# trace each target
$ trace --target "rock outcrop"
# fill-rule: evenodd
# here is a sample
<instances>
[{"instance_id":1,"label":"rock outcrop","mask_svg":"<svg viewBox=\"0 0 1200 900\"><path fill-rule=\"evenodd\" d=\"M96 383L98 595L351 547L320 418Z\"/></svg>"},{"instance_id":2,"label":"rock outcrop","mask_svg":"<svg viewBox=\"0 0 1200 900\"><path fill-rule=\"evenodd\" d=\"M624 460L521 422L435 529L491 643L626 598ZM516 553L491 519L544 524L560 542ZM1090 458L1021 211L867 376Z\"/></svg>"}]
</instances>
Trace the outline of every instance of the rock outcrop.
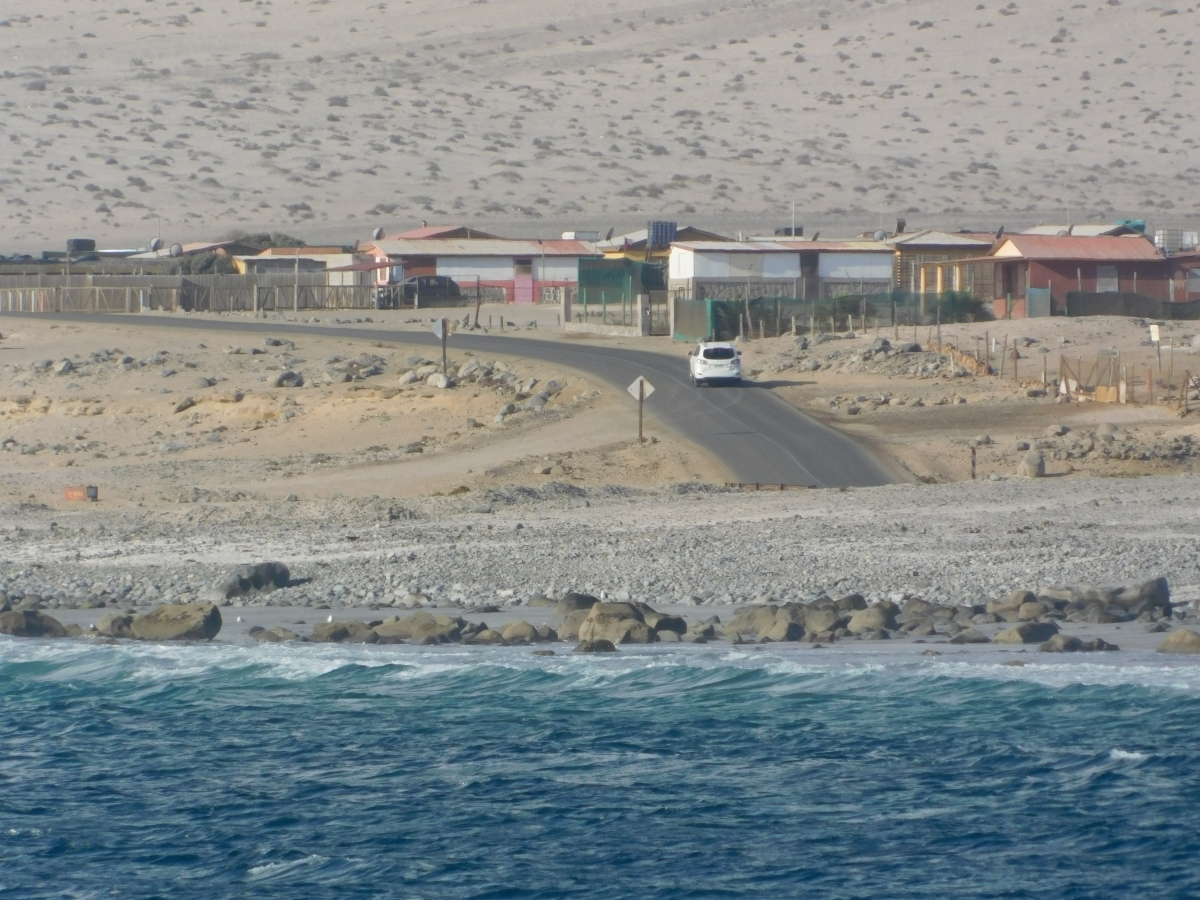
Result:
<instances>
[{"instance_id":1,"label":"rock outcrop","mask_svg":"<svg viewBox=\"0 0 1200 900\"><path fill-rule=\"evenodd\" d=\"M45 638L61 638L69 636L67 631L59 621L37 610L23 609L0 613L0 633L16 637Z\"/></svg>"},{"instance_id":2,"label":"rock outcrop","mask_svg":"<svg viewBox=\"0 0 1200 900\"><path fill-rule=\"evenodd\" d=\"M99 634L107 637L129 639L133 639L132 626L134 616L129 614L110 613L101 617L97 623L96 629Z\"/></svg>"},{"instance_id":3,"label":"rock outcrop","mask_svg":"<svg viewBox=\"0 0 1200 900\"><path fill-rule=\"evenodd\" d=\"M174 641L178 640L205 641L214 639L222 627L221 613L215 604L164 605L156 606L147 614L134 617L129 627L132 638L149 641Z\"/></svg>"},{"instance_id":4,"label":"rock outcrop","mask_svg":"<svg viewBox=\"0 0 1200 900\"><path fill-rule=\"evenodd\" d=\"M1058 633L1058 626L1053 622L1026 622L1000 632L993 639L994 643L1005 644L1019 644L1044 643Z\"/></svg>"},{"instance_id":5,"label":"rock outcrop","mask_svg":"<svg viewBox=\"0 0 1200 900\"><path fill-rule=\"evenodd\" d=\"M610 641L602 639L581 641L575 648L573 652L578 653L604 653L617 652L617 647Z\"/></svg>"},{"instance_id":6,"label":"rock outcrop","mask_svg":"<svg viewBox=\"0 0 1200 900\"><path fill-rule=\"evenodd\" d=\"M1157 652L1161 653L1184 654L1200 654L1200 633L1189 629L1180 629L1170 634L1157 648Z\"/></svg>"},{"instance_id":7,"label":"rock outcrop","mask_svg":"<svg viewBox=\"0 0 1200 900\"><path fill-rule=\"evenodd\" d=\"M655 632L644 620L643 614L635 604L620 602L598 602L593 606L579 628L579 638L581 642L606 640L614 644L641 644L652 643L658 640Z\"/></svg>"},{"instance_id":8,"label":"rock outcrop","mask_svg":"<svg viewBox=\"0 0 1200 900\"><path fill-rule=\"evenodd\" d=\"M285 564L278 562L263 562L239 567L227 575L204 596L211 602L218 602L238 597L261 593L267 593L287 586L290 582L290 571Z\"/></svg>"}]
</instances>

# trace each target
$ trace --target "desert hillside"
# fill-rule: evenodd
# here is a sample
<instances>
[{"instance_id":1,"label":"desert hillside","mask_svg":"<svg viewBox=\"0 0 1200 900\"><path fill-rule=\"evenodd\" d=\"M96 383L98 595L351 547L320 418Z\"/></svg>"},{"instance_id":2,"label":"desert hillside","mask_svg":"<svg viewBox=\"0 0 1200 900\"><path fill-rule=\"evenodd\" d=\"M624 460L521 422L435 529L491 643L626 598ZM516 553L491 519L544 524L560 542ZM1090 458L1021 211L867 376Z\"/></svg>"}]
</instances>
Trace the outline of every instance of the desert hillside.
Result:
<instances>
[{"instance_id":1,"label":"desert hillside","mask_svg":"<svg viewBox=\"0 0 1200 900\"><path fill-rule=\"evenodd\" d=\"M1117 0L1078 3L780 0L673 3L471 0L350 3L327 0L165 0L6 0L0 13L6 153L0 161L0 252L58 247L71 234L137 247L156 232L175 241L261 227L287 228L312 240L352 240L373 228L452 219L547 236L564 227L636 227L659 215L730 230L784 224L795 200L802 224L846 232L904 215L911 226L982 226L1134 216L1162 225L1185 224L1198 196L1193 40L1198 11Z\"/></svg>"}]
</instances>

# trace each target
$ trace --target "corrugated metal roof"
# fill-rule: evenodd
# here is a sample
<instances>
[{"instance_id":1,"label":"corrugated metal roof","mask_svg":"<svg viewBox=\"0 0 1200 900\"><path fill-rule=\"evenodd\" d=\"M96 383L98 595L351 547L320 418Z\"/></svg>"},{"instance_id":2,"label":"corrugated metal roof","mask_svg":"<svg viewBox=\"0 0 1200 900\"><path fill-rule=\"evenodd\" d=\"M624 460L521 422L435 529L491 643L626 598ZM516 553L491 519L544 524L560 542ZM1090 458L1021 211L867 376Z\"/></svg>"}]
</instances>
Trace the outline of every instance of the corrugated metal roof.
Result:
<instances>
[{"instance_id":1,"label":"corrugated metal roof","mask_svg":"<svg viewBox=\"0 0 1200 900\"><path fill-rule=\"evenodd\" d=\"M621 235L615 235L610 241L606 240L599 242L598 247L606 251L623 249L627 243L633 247L646 244L649 234L648 229L641 229ZM677 227L678 238L675 243L706 241L724 241L728 239L723 236L689 225ZM689 233L694 236L690 238L686 237Z\"/></svg>"},{"instance_id":2,"label":"corrugated metal roof","mask_svg":"<svg viewBox=\"0 0 1200 900\"><path fill-rule=\"evenodd\" d=\"M1095 237L1027 235L1007 235L992 256L1002 258L1120 261L1141 261L1162 260L1162 256L1149 240L1141 236Z\"/></svg>"},{"instance_id":3,"label":"corrugated metal roof","mask_svg":"<svg viewBox=\"0 0 1200 900\"><path fill-rule=\"evenodd\" d=\"M498 236L462 225L444 225L440 226L425 226L388 236L384 239L394 240L418 239L422 240L444 238L458 238L475 240L480 239L502 239Z\"/></svg>"},{"instance_id":4,"label":"corrugated metal roof","mask_svg":"<svg viewBox=\"0 0 1200 900\"><path fill-rule=\"evenodd\" d=\"M863 241L849 241L841 242L821 241L753 242L684 241L675 243L671 246L698 252L732 253L819 252L856 252L891 253L891 249L882 243Z\"/></svg>"},{"instance_id":5,"label":"corrugated metal roof","mask_svg":"<svg viewBox=\"0 0 1200 900\"><path fill-rule=\"evenodd\" d=\"M1027 235L1059 236L1061 232L1069 231L1069 236L1082 237L1094 237L1115 235L1132 231L1126 226L1117 224L1088 224L1083 225L1039 225L1019 233Z\"/></svg>"},{"instance_id":6,"label":"corrugated metal roof","mask_svg":"<svg viewBox=\"0 0 1200 900\"><path fill-rule=\"evenodd\" d=\"M526 257L553 256L576 257L589 257L597 255L594 245L582 241L556 240L539 241L518 239L411 239L400 240L384 238L360 245L363 252L377 251L390 257L403 256Z\"/></svg>"},{"instance_id":7,"label":"corrugated metal roof","mask_svg":"<svg viewBox=\"0 0 1200 900\"><path fill-rule=\"evenodd\" d=\"M981 240L971 235L951 233L929 230L926 231L900 235L894 238L892 243L902 248L931 247L977 248L981 249L991 247L992 241L988 240Z\"/></svg>"}]
</instances>

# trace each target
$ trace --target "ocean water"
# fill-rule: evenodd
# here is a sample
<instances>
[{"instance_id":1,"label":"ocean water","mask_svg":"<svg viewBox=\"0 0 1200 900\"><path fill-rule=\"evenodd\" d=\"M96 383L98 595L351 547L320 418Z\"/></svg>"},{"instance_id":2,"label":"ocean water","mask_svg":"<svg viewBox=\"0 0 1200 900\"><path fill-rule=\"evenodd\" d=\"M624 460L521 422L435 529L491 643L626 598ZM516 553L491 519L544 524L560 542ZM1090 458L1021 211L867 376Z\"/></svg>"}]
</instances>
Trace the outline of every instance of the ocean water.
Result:
<instances>
[{"instance_id":1,"label":"ocean water","mask_svg":"<svg viewBox=\"0 0 1200 900\"><path fill-rule=\"evenodd\" d=\"M0 898L787 898L1200 898L1200 664L1159 658L1040 659L1017 669L986 655L930 658L788 648L758 652L726 647L650 648L607 656L536 657L519 648L109 646L0 639Z\"/></svg>"}]
</instances>

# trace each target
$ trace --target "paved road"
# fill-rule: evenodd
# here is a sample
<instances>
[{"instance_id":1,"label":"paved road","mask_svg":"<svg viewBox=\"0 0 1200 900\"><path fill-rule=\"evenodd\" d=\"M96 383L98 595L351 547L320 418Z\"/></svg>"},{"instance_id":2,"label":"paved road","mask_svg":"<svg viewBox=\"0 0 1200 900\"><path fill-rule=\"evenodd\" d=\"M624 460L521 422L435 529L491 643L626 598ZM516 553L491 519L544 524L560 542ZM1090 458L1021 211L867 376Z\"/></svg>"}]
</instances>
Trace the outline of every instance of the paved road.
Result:
<instances>
[{"instance_id":1,"label":"paved road","mask_svg":"<svg viewBox=\"0 0 1200 900\"><path fill-rule=\"evenodd\" d=\"M623 391L638 374L647 377L657 390L646 402L647 412L681 437L703 447L727 468L734 479L742 482L781 483L829 487L882 485L895 480L869 452L846 436L806 416L768 391L749 382L740 387L695 388L690 385L685 359L644 351L495 335L458 334L451 337L452 345L481 355L502 354L535 358L590 374ZM269 334L299 333L435 347L439 343L432 333L209 318L70 314L57 314L57 320L104 321L148 327L186 328Z\"/></svg>"}]
</instances>

